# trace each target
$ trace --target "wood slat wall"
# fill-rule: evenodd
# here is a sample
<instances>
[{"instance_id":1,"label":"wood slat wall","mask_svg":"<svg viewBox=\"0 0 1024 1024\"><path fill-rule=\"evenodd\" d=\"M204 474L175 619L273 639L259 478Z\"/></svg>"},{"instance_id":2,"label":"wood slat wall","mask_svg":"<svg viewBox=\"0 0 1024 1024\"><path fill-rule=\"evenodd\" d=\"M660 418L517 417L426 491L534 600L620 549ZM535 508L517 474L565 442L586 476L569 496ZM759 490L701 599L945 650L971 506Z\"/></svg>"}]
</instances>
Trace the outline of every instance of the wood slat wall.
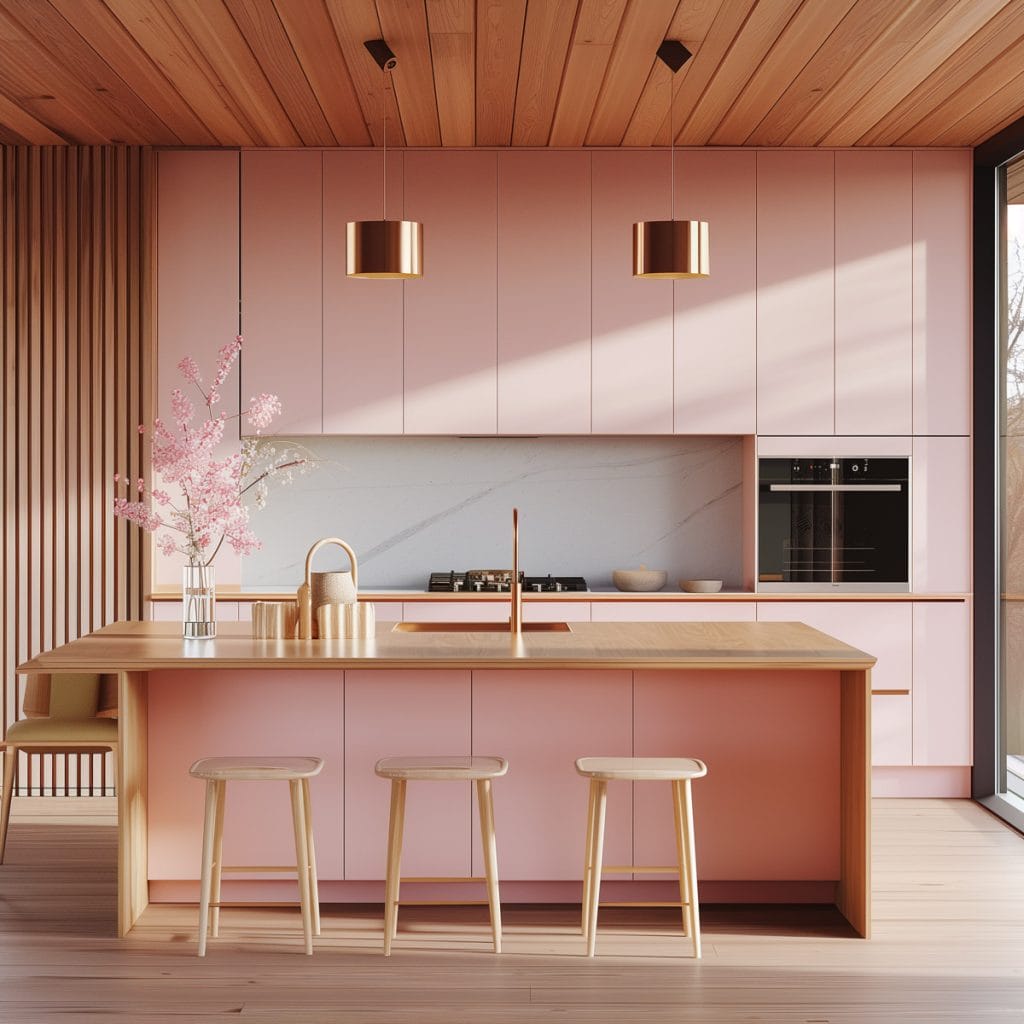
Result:
<instances>
[{"instance_id":1,"label":"wood slat wall","mask_svg":"<svg viewBox=\"0 0 1024 1024\"><path fill-rule=\"evenodd\" d=\"M3 727L20 716L23 686L13 673L16 665L38 652L73 639L116 619L142 619L148 562L145 535L112 515L115 471L142 476L147 440L137 426L151 420L153 153L143 147L4 147L0 148L3 327L3 410L0 416L0 449L4 465L2 500L4 534L2 612ZM109 765L100 756L23 755L18 770L19 794L112 793Z\"/></svg>"}]
</instances>

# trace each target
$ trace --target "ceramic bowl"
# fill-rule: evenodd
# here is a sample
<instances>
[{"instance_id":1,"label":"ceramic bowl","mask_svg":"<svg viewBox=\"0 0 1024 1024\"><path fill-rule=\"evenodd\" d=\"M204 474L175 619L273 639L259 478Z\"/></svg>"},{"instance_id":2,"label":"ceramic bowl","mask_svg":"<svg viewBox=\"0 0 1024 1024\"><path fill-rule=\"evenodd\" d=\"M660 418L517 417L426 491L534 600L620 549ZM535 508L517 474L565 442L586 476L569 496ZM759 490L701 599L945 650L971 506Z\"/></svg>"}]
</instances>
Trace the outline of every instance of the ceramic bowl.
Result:
<instances>
[{"instance_id":1,"label":"ceramic bowl","mask_svg":"<svg viewBox=\"0 0 1024 1024\"><path fill-rule=\"evenodd\" d=\"M661 590L665 585L667 578L667 572L662 570L651 570L643 566L637 569L619 569L613 570L612 577L614 585L619 591L630 592L651 592Z\"/></svg>"},{"instance_id":2,"label":"ceramic bowl","mask_svg":"<svg viewBox=\"0 0 1024 1024\"><path fill-rule=\"evenodd\" d=\"M693 593L714 593L719 592L722 588L723 584L723 580L705 580L679 580L679 586L684 592Z\"/></svg>"}]
</instances>

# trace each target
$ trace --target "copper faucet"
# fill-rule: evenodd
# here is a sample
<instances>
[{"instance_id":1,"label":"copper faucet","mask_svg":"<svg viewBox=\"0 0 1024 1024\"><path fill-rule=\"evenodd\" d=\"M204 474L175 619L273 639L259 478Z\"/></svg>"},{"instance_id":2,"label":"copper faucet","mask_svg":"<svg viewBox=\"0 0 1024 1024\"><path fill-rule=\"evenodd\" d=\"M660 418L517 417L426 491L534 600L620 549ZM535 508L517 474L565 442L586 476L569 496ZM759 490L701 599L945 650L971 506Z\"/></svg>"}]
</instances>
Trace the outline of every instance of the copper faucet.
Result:
<instances>
[{"instance_id":1,"label":"copper faucet","mask_svg":"<svg viewBox=\"0 0 1024 1024\"><path fill-rule=\"evenodd\" d=\"M518 540L518 508L513 508L512 518L513 526L512 573L511 572L510 591L511 604L510 611L510 630L513 635L518 635L522 633L522 586L519 575Z\"/></svg>"}]
</instances>

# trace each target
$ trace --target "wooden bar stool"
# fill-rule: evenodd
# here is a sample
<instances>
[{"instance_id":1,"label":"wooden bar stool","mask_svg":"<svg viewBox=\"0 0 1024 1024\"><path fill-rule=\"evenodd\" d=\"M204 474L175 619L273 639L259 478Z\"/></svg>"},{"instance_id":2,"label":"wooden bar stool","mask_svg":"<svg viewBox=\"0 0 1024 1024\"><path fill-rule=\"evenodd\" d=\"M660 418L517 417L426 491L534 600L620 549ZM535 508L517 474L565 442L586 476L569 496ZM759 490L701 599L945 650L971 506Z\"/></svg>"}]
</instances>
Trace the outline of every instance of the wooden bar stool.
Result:
<instances>
[{"instance_id":1,"label":"wooden bar stool","mask_svg":"<svg viewBox=\"0 0 1024 1024\"><path fill-rule=\"evenodd\" d=\"M485 756L414 757L386 757L376 763L375 772L379 777L391 780L391 795L386 872L384 937L384 954L389 957L393 938L397 932L401 861L406 785L409 780L453 780L472 781L476 783L487 889L494 948L495 953L501 952L501 919L496 856L496 845L491 780L506 774L509 765L505 758ZM433 878L429 881L475 881L479 879L448 878Z\"/></svg>"},{"instance_id":2,"label":"wooden bar stool","mask_svg":"<svg viewBox=\"0 0 1024 1024\"><path fill-rule=\"evenodd\" d=\"M221 881L222 872L297 872L306 955L312 955L312 936L321 934L315 854L312 829L309 778L320 774L324 761L317 757L238 756L205 758L195 762L189 770L191 776L206 780L206 806L203 843L198 945L198 956L205 956L208 929L214 938L218 936ZM229 867L222 864L223 828L226 788L227 781L287 781L290 788L296 858L296 866Z\"/></svg>"},{"instance_id":3,"label":"wooden bar stool","mask_svg":"<svg viewBox=\"0 0 1024 1024\"><path fill-rule=\"evenodd\" d=\"M582 757L575 762L578 774L590 779L582 906L582 930L587 940L587 956L594 956L595 950L600 888L602 871L621 873L665 873L678 871L680 902L645 902L641 904L620 903L619 905L678 906L682 909L683 933L691 937L695 959L701 957L700 929L691 787L691 780L707 775L707 767L701 760L686 758L619 757ZM640 781L670 781L672 785L678 865L674 867L602 866L608 780Z\"/></svg>"}]
</instances>

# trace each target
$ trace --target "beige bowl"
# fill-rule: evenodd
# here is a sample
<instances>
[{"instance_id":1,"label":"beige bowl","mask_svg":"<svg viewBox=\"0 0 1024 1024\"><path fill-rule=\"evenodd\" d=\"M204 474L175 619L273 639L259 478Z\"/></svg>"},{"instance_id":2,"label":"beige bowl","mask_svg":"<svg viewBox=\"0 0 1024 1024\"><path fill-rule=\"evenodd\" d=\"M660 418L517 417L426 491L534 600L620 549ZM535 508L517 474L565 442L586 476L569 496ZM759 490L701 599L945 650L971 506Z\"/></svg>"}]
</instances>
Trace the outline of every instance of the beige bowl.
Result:
<instances>
[{"instance_id":1,"label":"beige bowl","mask_svg":"<svg viewBox=\"0 0 1024 1024\"><path fill-rule=\"evenodd\" d=\"M679 580L679 586L684 592L693 593L718 593L722 588L723 584L723 580Z\"/></svg>"},{"instance_id":2,"label":"beige bowl","mask_svg":"<svg viewBox=\"0 0 1024 1024\"><path fill-rule=\"evenodd\" d=\"M667 579L667 572L662 570L651 570L642 565L639 569L619 569L613 570L612 577L614 584L619 591L630 592L652 592L660 590L664 587Z\"/></svg>"}]
</instances>

